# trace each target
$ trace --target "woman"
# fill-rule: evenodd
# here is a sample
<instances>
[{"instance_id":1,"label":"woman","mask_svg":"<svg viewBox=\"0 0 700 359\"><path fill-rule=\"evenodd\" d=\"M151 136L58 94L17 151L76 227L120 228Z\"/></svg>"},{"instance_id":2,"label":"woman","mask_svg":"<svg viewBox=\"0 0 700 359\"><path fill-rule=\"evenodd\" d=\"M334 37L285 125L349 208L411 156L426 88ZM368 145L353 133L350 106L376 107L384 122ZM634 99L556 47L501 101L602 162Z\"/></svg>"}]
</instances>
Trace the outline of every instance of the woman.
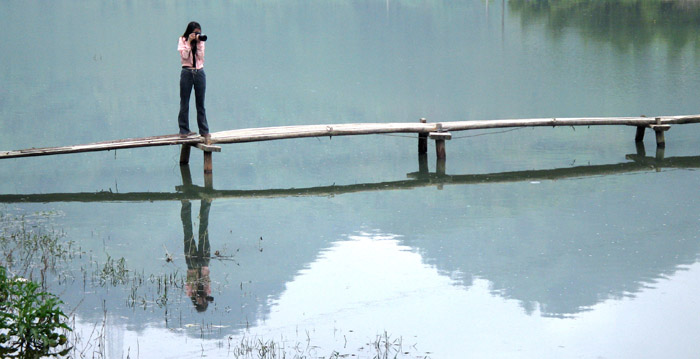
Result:
<instances>
[{"instance_id":1,"label":"woman","mask_svg":"<svg viewBox=\"0 0 700 359\"><path fill-rule=\"evenodd\" d=\"M210 137L204 104L206 85L206 76L203 68L204 64L205 44L206 37L200 38L201 31L201 27L199 23L193 21L188 24L184 33L179 39L178 46L178 50L180 54L182 67L180 81L180 110L178 118L179 128L179 133L183 137L193 134L189 128L189 104L190 96L193 86L195 93L195 100L197 112L197 122L200 135L204 136L208 143Z\"/></svg>"}]
</instances>

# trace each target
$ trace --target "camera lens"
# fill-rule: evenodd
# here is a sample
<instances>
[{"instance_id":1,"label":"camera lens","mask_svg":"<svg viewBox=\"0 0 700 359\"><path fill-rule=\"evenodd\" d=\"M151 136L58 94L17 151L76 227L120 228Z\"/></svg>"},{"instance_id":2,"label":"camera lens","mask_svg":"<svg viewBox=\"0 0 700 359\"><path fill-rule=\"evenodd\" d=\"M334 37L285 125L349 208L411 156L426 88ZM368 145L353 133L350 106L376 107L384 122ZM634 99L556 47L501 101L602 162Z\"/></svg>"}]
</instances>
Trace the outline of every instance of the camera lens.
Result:
<instances>
[{"instance_id":1,"label":"camera lens","mask_svg":"<svg viewBox=\"0 0 700 359\"><path fill-rule=\"evenodd\" d=\"M207 41L207 36L202 34L201 34L198 36L198 40L201 41Z\"/></svg>"}]
</instances>

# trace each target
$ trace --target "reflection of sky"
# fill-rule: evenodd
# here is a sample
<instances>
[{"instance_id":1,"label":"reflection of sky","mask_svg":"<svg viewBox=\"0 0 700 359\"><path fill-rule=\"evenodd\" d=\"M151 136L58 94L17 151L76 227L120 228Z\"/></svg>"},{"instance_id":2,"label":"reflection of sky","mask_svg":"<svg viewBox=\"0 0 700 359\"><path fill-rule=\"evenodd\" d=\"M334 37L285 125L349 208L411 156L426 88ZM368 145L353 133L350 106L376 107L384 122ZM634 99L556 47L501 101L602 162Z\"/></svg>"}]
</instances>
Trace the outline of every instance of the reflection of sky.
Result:
<instances>
[{"instance_id":1,"label":"reflection of sky","mask_svg":"<svg viewBox=\"0 0 700 359\"><path fill-rule=\"evenodd\" d=\"M360 357L374 355L367 344L386 331L392 340L401 337L404 351L411 357L429 354L432 358L481 357L627 357L646 358L669 357L680 358L697 357L700 352L696 344L700 341L700 322L694 319L700 287L700 264L693 264L637 294L634 298L607 300L570 318L546 318L537 311L528 315L517 301L505 299L492 293L486 280L478 279L468 288L460 286L435 268L424 264L420 255L400 244L398 235L364 232L349 236L348 240L336 242L290 282L278 299L270 299L270 311L266 319L251 324L249 332L230 339L233 346L244 338L272 339L290 349L298 342L306 345L307 335L318 356L327 356L335 349L341 354L356 354ZM204 353L209 357L230 357L227 340L201 340L183 333L202 330L196 325L177 330L150 328L136 334L119 326L108 327L111 357L139 353L140 357L190 357Z\"/></svg>"}]
</instances>

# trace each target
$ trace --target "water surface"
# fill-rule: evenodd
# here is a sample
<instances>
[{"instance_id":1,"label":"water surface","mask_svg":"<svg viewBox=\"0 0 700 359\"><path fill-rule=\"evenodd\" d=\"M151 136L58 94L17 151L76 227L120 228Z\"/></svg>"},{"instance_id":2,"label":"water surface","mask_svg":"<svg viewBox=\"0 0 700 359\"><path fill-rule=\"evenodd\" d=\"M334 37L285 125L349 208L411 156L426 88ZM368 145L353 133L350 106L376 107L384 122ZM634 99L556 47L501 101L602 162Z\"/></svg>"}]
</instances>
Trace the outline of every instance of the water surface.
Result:
<instances>
[{"instance_id":1,"label":"water surface","mask_svg":"<svg viewBox=\"0 0 700 359\"><path fill-rule=\"evenodd\" d=\"M388 348L406 357L651 357L696 357L699 327L688 313L698 312L700 233L697 200L699 126L683 125L666 132L667 149L656 153L653 133L647 133L645 153L634 146L634 127L544 128L456 133L448 145L444 174L438 168L431 145L426 165L417 155L414 136L357 136L228 145L214 155L213 187L206 189L199 152L194 151L188 171L181 172L177 146L6 160L0 170L0 209L7 220L23 215L39 231L57 231L73 255L49 274L48 287L63 299L84 339L104 321L107 357L232 357L237 342L258 338L283 344L289 353L377 355L372 344L390 337ZM696 114L699 85L697 29L700 10L686 2L602 2L362 1L240 1L224 4L64 2L7 2L0 5L0 19L11 28L19 45L0 54L0 142L2 150L65 145L176 132L178 64L175 42L189 20L198 20L207 36L207 110L212 131L251 127L324 123L445 121L535 117L671 115ZM200 312L186 293L188 227L196 238L206 226L212 301Z\"/></svg>"}]
</instances>

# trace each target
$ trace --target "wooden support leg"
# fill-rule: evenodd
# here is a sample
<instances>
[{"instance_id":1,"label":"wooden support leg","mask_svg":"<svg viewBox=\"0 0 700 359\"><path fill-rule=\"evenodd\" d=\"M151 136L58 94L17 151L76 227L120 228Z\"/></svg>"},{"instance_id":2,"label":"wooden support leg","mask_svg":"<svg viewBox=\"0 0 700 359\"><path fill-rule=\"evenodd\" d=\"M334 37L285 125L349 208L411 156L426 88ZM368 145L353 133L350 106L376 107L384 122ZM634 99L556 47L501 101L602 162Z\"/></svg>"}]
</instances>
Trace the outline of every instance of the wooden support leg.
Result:
<instances>
[{"instance_id":1,"label":"wooden support leg","mask_svg":"<svg viewBox=\"0 0 700 359\"><path fill-rule=\"evenodd\" d=\"M437 159L446 159L445 140L443 139L437 139L436 141L435 139L436 151Z\"/></svg>"},{"instance_id":2,"label":"wooden support leg","mask_svg":"<svg viewBox=\"0 0 700 359\"><path fill-rule=\"evenodd\" d=\"M203 151L204 157L204 173L207 174L211 174L213 169L212 156L212 152L208 151Z\"/></svg>"},{"instance_id":3,"label":"wooden support leg","mask_svg":"<svg viewBox=\"0 0 700 359\"><path fill-rule=\"evenodd\" d=\"M213 175L212 152L208 151L203 151L204 159L204 180L206 189L213 189Z\"/></svg>"},{"instance_id":4,"label":"wooden support leg","mask_svg":"<svg viewBox=\"0 0 700 359\"><path fill-rule=\"evenodd\" d=\"M428 160L427 155L428 154L424 153L419 155L418 159L419 163L419 169L418 171L420 175L428 175L429 173Z\"/></svg>"},{"instance_id":5,"label":"wooden support leg","mask_svg":"<svg viewBox=\"0 0 700 359\"><path fill-rule=\"evenodd\" d=\"M656 155L655 159L658 161L664 161L665 149L664 147L657 147L656 151ZM659 166L658 171L660 171L660 167Z\"/></svg>"},{"instance_id":6,"label":"wooden support leg","mask_svg":"<svg viewBox=\"0 0 700 359\"><path fill-rule=\"evenodd\" d=\"M438 179L445 176L446 172L446 159L444 158L438 158L436 162L436 174L438 178ZM443 190L444 184L443 180L439 180L437 187L438 190Z\"/></svg>"},{"instance_id":7,"label":"wooden support leg","mask_svg":"<svg viewBox=\"0 0 700 359\"><path fill-rule=\"evenodd\" d=\"M180 165L188 165L189 163L190 154L191 146L189 145L182 145L181 148L180 161Z\"/></svg>"},{"instance_id":8,"label":"wooden support leg","mask_svg":"<svg viewBox=\"0 0 700 359\"><path fill-rule=\"evenodd\" d=\"M209 190L213 189L213 174L211 173L206 173L205 172L204 177L205 188Z\"/></svg>"},{"instance_id":9,"label":"wooden support leg","mask_svg":"<svg viewBox=\"0 0 700 359\"><path fill-rule=\"evenodd\" d=\"M655 129L656 137L657 148L665 148L665 141L664 130L661 130Z\"/></svg>"},{"instance_id":10,"label":"wooden support leg","mask_svg":"<svg viewBox=\"0 0 700 359\"><path fill-rule=\"evenodd\" d=\"M650 125L651 128L655 131L656 135L657 148L664 148L665 146L665 141L664 132L669 130L670 129L670 125L655 124L656 125Z\"/></svg>"},{"instance_id":11,"label":"wooden support leg","mask_svg":"<svg viewBox=\"0 0 700 359\"><path fill-rule=\"evenodd\" d=\"M441 123L437 123L436 128L437 132L429 132L429 138L435 140L436 150L436 154L438 159L445 159L446 157L445 144L445 140L451 140L451 134L444 131Z\"/></svg>"},{"instance_id":12,"label":"wooden support leg","mask_svg":"<svg viewBox=\"0 0 700 359\"><path fill-rule=\"evenodd\" d=\"M439 176L444 176L446 173L446 159L442 158L444 159L438 159L436 162L436 174Z\"/></svg>"},{"instance_id":13,"label":"wooden support leg","mask_svg":"<svg viewBox=\"0 0 700 359\"><path fill-rule=\"evenodd\" d=\"M644 126L637 126L636 130L635 141L637 142L641 142L643 141L646 127Z\"/></svg>"},{"instance_id":14,"label":"wooden support leg","mask_svg":"<svg viewBox=\"0 0 700 359\"><path fill-rule=\"evenodd\" d=\"M427 152L427 142L428 134L426 133L419 133L418 136L418 153L421 154L426 154ZM420 121L421 123L425 123L428 121L424 118L421 118Z\"/></svg>"},{"instance_id":15,"label":"wooden support leg","mask_svg":"<svg viewBox=\"0 0 700 359\"><path fill-rule=\"evenodd\" d=\"M637 156L638 156L642 158L646 157L646 155L645 146L643 142L639 141L640 142L636 142L636 146Z\"/></svg>"},{"instance_id":16,"label":"wooden support leg","mask_svg":"<svg viewBox=\"0 0 700 359\"><path fill-rule=\"evenodd\" d=\"M190 187L193 185L190 168L188 165L181 165L180 168L182 180L182 183L184 187Z\"/></svg>"}]
</instances>

